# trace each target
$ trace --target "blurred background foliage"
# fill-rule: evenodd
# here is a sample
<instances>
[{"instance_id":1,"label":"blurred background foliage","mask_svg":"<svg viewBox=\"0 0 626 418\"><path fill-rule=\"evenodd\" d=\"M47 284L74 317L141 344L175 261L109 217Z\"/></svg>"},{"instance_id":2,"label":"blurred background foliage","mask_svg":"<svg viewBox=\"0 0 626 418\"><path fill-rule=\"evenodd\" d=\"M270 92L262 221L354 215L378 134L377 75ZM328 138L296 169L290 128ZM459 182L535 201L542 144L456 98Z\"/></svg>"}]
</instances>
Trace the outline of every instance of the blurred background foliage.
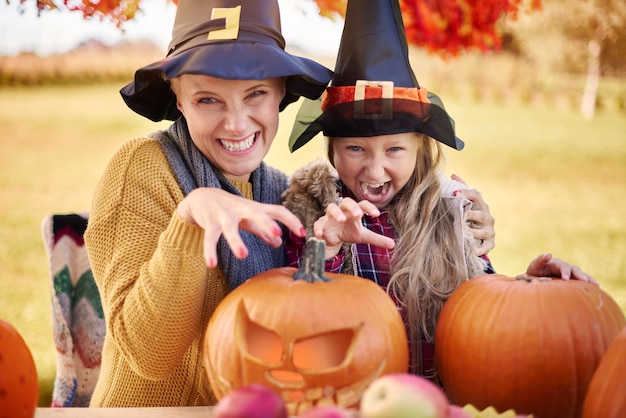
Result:
<instances>
[{"instance_id":1,"label":"blurred background foliage","mask_svg":"<svg viewBox=\"0 0 626 418\"><path fill-rule=\"evenodd\" d=\"M493 23L493 31L499 41L489 48L479 41L465 41L464 50L458 51L452 40L448 50L445 45L438 50L433 50L433 46L415 38L411 43L411 55L418 80L427 87L438 92L454 95L494 96L526 102L547 101L580 108L585 118L592 118L596 109L605 107L626 109L626 2L622 0L546 0L540 3L536 0L496 0L497 4L508 5L509 13L500 15ZM78 49L59 55L41 56L25 53L14 56L0 56L0 86L21 85L73 84L130 80L136 68L164 56L165 51L149 41L117 44L111 47L96 40L87 40ZM346 0L297 0L302 3L314 1L320 6L319 13L334 19L341 19L341 12L345 6ZM19 0L19 8L38 3L45 10L58 2L51 1ZM450 32L453 25L457 32L446 35L455 38L461 30L452 22L443 20L441 28ZM415 9L421 2L402 0L403 11ZM314 57L332 68L334 64L334 57ZM479 8L491 1L472 2L475 14L480 12ZM436 5L441 9L443 2L425 2L433 11ZM133 7L142 7L140 1L127 3ZM454 0L449 4L461 4L464 0ZM307 51L291 51L307 56ZM114 5L121 2L112 1L105 4ZM478 24L474 22L472 27L475 31Z\"/></svg>"},{"instance_id":2,"label":"blurred background foliage","mask_svg":"<svg viewBox=\"0 0 626 418\"><path fill-rule=\"evenodd\" d=\"M601 74L608 77L626 77L626 3L622 0L548 0L543 2L541 11L518 14L517 19L507 19L503 27L505 42L503 49L532 62L540 71L553 73L586 74L590 55L589 43L598 43Z\"/></svg>"}]
</instances>

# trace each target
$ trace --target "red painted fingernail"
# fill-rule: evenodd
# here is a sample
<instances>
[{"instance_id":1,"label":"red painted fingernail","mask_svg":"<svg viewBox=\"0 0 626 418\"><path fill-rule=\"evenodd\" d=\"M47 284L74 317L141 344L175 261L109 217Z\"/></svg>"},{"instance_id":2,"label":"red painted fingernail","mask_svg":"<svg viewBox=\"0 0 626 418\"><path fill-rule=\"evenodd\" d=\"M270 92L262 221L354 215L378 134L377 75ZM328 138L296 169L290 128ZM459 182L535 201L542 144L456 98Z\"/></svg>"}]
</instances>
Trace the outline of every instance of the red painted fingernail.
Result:
<instances>
[{"instance_id":1,"label":"red painted fingernail","mask_svg":"<svg viewBox=\"0 0 626 418\"><path fill-rule=\"evenodd\" d=\"M306 229L303 227L301 227L299 233L300 231L300 236L302 237L306 236Z\"/></svg>"},{"instance_id":2,"label":"red painted fingernail","mask_svg":"<svg viewBox=\"0 0 626 418\"><path fill-rule=\"evenodd\" d=\"M456 197L457 193L458 195L459 190L454 190L452 193L452 195Z\"/></svg>"}]
</instances>

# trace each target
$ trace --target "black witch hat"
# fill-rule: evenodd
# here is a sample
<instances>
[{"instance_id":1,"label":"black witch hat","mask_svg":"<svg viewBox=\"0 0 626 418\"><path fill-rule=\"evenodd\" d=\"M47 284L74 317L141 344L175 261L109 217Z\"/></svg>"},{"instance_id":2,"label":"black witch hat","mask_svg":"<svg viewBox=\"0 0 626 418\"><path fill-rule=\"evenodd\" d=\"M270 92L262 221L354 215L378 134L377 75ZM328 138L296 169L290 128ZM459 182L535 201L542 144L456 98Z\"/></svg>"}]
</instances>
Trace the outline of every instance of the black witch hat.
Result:
<instances>
[{"instance_id":1,"label":"black witch hat","mask_svg":"<svg viewBox=\"0 0 626 418\"><path fill-rule=\"evenodd\" d=\"M226 79L252 79L259 80L278 77L286 77L286 94L280 105L280 110L303 96L315 100L322 94L332 76L332 71L309 59L292 55L285 51L285 42L281 32L280 14L277 0L179 0L168 54L165 58L137 70L133 81L120 90L123 98L132 110L154 121L165 119L174 120L180 116L174 94L171 90L169 79L185 74L201 74Z\"/></svg>"},{"instance_id":2,"label":"black witch hat","mask_svg":"<svg viewBox=\"0 0 626 418\"><path fill-rule=\"evenodd\" d=\"M348 0L345 22L335 68L335 77L322 96L321 101L305 101L300 109L288 144L292 152L299 148L320 132L329 137L365 137L407 132L421 132L457 150L461 150L465 144L455 135L454 123L445 110L440 98L419 85L409 63L407 41L398 0Z\"/></svg>"}]
</instances>

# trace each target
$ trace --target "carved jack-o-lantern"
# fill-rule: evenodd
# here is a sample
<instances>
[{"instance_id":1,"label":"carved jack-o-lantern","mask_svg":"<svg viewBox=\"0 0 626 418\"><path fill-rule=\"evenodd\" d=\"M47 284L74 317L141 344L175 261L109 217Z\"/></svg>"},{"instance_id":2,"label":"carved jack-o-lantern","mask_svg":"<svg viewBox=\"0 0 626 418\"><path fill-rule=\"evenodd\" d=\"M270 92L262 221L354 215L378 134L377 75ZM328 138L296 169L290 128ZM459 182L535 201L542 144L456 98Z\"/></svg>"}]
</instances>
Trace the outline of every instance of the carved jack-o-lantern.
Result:
<instances>
[{"instance_id":1,"label":"carved jack-o-lantern","mask_svg":"<svg viewBox=\"0 0 626 418\"><path fill-rule=\"evenodd\" d=\"M301 270L286 267L269 270L252 278L231 292L220 304L212 316L205 335L205 365L212 388L219 400L234 388L254 383L264 384L280 394L287 403L290 414L299 414L315 405L332 404L348 407L357 405L362 394L372 381L383 374L408 371L408 347L404 325L393 300L373 281L351 275L324 273L324 241L309 239Z\"/></svg>"}]
</instances>

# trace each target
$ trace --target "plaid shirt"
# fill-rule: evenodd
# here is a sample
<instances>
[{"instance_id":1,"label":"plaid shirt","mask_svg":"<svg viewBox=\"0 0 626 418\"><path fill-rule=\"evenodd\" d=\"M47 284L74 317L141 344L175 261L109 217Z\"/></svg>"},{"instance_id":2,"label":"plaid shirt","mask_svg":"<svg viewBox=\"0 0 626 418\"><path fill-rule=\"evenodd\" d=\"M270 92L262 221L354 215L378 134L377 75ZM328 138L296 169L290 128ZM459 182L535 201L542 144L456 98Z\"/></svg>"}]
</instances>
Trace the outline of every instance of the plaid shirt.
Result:
<instances>
[{"instance_id":1,"label":"plaid shirt","mask_svg":"<svg viewBox=\"0 0 626 418\"><path fill-rule=\"evenodd\" d=\"M378 247L367 244L352 244L353 261L355 268L354 274L374 281L386 291L389 280L389 265L393 250ZM287 256L288 265L292 267L298 267L303 255L306 239L296 236L289 231L285 245ZM371 217L366 215L363 219L363 223L365 227L373 231L391 238L395 240L395 231L388 219L388 212L384 211L378 218ZM326 261L325 270L332 273L341 273L346 255L344 251L340 251L337 255Z\"/></svg>"},{"instance_id":2,"label":"plaid shirt","mask_svg":"<svg viewBox=\"0 0 626 418\"><path fill-rule=\"evenodd\" d=\"M373 281L386 290L390 279L389 268L391 258L393 250L379 247L368 244L352 244L353 261L355 268L355 274ZM368 229L381 235L391 238L395 241L396 237L395 229L389 221L389 215L388 211L381 211L380 216L376 217L365 215L362 220L363 225Z\"/></svg>"}]
</instances>

